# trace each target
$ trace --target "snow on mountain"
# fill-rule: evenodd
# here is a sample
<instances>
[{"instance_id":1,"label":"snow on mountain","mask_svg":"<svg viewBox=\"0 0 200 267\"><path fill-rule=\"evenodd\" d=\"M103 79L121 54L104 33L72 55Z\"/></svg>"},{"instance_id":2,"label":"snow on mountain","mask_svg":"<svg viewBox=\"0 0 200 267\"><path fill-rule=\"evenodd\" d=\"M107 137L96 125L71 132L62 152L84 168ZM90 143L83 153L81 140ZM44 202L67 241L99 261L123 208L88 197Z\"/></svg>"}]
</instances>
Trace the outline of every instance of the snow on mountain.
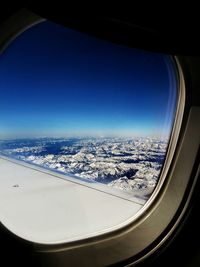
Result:
<instances>
[{"instance_id":1,"label":"snow on mountain","mask_svg":"<svg viewBox=\"0 0 200 267\"><path fill-rule=\"evenodd\" d=\"M121 190L139 195L144 198L152 192L157 183L164 160L167 147L167 141L151 138L136 138L132 139L120 138L103 138L55 139L39 139L29 140L28 146L24 146L24 142L13 140L13 143L3 143L0 153L42 166L57 170L68 174L72 174L77 177L94 180L106 184L111 187Z\"/></svg>"}]
</instances>

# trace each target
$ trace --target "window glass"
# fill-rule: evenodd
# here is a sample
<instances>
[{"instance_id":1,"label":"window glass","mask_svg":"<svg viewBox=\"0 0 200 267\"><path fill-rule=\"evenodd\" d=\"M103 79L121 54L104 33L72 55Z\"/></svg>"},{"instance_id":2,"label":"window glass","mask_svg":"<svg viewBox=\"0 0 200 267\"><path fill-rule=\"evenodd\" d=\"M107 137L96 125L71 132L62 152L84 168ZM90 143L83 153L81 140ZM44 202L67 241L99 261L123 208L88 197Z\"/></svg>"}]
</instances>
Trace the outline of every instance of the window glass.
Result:
<instances>
[{"instance_id":1,"label":"window glass","mask_svg":"<svg viewBox=\"0 0 200 267\"><path fill-rule=\"evenodd\" d=\"M138 50L104 41L50 22L45 21L27 30L12 42L0 59L0 155L13 158L43 167L66 175L66 179L74 179L78 182L84 181L97 186L101 183L115 194L122 192L135 198L146 201L153 191L159 178L165 158L175 115L177 99L177 80L175 66L170 56Z\"/></svg>"}]
</instances>

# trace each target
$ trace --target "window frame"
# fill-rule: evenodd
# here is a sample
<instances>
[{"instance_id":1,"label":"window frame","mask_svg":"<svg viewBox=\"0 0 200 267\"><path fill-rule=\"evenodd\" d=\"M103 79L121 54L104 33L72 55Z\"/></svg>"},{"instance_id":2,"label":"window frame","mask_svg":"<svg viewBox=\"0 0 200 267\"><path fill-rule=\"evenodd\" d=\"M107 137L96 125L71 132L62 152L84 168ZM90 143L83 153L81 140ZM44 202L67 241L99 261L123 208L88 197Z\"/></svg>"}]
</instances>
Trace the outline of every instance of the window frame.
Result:
<instances>
[{"instance_id":1,"label":"window frame","mask_svg":"<svg viewBox=\"0 0 200 267\"><path fill-rule=\"evenodd\" d=\"M98 236L65 244L52 245L36 244L29 244L34 246L35 251L42 257L53 257L56 255L69 262L77 262L78 259L94 267L96 260L98 264L103 266L121 262L128 259L135 264L151 254L164 244L179 224L187 208L196 182L197 176L190 180L190 176L193 168L193 162L198 150L200 131L200 127L198 124L198 120L200 112L199 107L190 107L185 104L187 93L186 88L191 86L185 82L190 75L185 66L187 63L183 57L174 57L179 78L179 99L177 105L175 120L169 144L168 151L159 181L153 193L150 198L141 210L136 214L137 218L127 225L117 230ZM27 10L23 9L17 13L4 24L1 30L2 34L0 44L0 49L2 53L9 43L25 30L44 20ZM185 164L185 154L189 150L189 158L187 164ZM89 257L91 250L93 253L93 257ZM182 165L182 170L179 169ZM192 143L189 141L193 139Z\"/></svg>"}]
</instances>

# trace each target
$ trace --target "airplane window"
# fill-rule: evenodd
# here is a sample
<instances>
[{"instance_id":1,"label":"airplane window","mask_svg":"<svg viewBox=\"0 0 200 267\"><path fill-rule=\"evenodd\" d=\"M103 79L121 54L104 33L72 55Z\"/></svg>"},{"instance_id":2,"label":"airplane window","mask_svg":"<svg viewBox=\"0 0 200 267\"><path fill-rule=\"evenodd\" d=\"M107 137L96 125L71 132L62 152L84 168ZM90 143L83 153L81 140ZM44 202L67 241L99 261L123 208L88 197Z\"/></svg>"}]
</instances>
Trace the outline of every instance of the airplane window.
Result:
<instances>
[{"instance_id":1,"label":"airplane window","mask_svg":"<svg viewBox=\"0 0 200 267\"><path fill-rule=\"evenodd\" d=\"M25 163L36 168L41 167L69 181L87 185L126 199L134 201L143 205L148 199L157 185L165 160L175 117L178 94L178 81L175 63L170 56L139 50L98 39L71 29L66 28L49 21L45 21L32 27L16 38L2 55L0 61L0 156L13 160L18 163Z\"/></svg>"}]
</instances>

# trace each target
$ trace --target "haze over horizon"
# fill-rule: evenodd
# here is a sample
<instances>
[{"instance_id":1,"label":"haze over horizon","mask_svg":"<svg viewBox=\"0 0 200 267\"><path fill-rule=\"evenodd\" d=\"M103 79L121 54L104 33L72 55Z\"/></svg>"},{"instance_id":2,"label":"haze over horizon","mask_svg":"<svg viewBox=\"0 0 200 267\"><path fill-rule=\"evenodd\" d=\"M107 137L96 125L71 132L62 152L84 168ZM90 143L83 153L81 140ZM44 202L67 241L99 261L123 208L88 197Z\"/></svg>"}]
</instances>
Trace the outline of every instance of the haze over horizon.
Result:
<instances>
[{"instance_id":1,"label":"haze over horizon","mask_svg":"<svg viewBox=\"0 0 200 267\"><path fill-rule=\"evenodd\" d=\"M47 138L58 139L70 139L75 138L79 139L84 138L97 138L95 139L102 138L119 138L126 139L145 138L156 138L163 139L167 141L169 139L169 135L167 134L160 134L158 133L157 135L140 133L136 133L126 132L128 133L123 132L121 133L117 132L116 134L112 133L113 134L105 133L97 133L91 132L86 134L86 133L81 132L82 133L72 133L60 134L62 133L56 134L51 134L53 133L45 134L33 134L35 133L25 135L24 133L22 134L12 134L0 135L0 141L8 140L21 139L43 139Z\"/></svg>"}]
</instances>

